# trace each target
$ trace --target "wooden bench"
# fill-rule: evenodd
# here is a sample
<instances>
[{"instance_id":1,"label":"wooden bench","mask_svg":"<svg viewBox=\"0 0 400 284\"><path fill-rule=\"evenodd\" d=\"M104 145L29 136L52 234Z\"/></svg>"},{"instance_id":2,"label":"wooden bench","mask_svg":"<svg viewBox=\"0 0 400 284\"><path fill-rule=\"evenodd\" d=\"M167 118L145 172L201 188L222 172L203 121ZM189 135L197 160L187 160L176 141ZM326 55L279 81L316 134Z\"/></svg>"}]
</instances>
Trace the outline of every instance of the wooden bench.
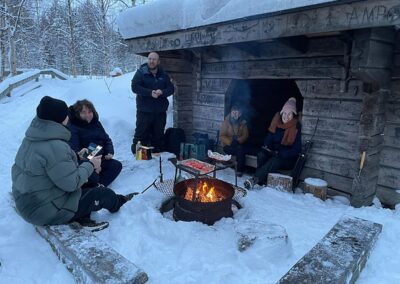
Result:
<instances>
[{"instance_id":1,"label":"wooden bench","mask_svg":"<svg viewBox=\"0 0 400 284\"><path fill-rule=\"evenodd\" d=\"M344 217L329 231L325 237L304 256L277 282L282 284L303 283L330 283L334 284L347 283L355 283L360 273L366 264L369 254L373 247L382 229L382 225L369 221L353 217Z\"/></svg>"},{"instance_id":2,"label":"wooden bench","mask_svg":"<svg viewBox=\"0 0 400 284\"><path fill-rule=\"evenodd\" d=\"M36 230L43 238L47 240L56 254L73 275L77 283L145 283L148 279L147 274L142 270L111 248L103 241L99 239L91 232L85 229L77 223L73 223L68 225L48 226L42 227L36 225Z\"/></svg>"}]
</instances>

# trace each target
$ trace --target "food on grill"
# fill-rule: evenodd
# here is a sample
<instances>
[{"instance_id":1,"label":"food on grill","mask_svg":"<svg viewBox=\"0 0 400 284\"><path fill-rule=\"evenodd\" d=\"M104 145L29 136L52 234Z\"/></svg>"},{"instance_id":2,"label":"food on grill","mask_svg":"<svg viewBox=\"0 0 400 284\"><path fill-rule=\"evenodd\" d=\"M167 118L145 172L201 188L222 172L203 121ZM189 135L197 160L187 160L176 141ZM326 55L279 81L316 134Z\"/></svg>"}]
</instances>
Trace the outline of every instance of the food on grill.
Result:
<instances>
[{"instance_id":1,"label":"food on grill","mask_svg":"<svg viewBox=\"0 0 400 284\"><path fill-rule=\"evenodd\" d=\"M214 165L209 164L204 162L202 162L196 159L187 159L189 160L184 160L179 163L183 165L184 166L189 167L196 170L200 171L201 175L202 174L208 173L214 170Z\"/></svg>"}]
</instances>

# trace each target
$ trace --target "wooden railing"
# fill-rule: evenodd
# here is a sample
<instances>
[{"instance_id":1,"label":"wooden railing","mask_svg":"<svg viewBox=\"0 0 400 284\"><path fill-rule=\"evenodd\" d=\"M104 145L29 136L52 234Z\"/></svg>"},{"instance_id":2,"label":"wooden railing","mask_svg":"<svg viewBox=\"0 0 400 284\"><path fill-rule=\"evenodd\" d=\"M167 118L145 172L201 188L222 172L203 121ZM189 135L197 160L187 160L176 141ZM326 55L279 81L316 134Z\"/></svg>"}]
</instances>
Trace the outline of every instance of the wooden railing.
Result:
<instances>
[{"instance_id":1,"label":"wooden railing","mask_svg":"<svg viewBox=\"0 0 400 284\"><path fill-rule=\"evenodd\" d=\"M11 91L16 88L21 86L26 83L31 81L34 80L37 82L39 79L40 75L51 75L53 79L54 78L58 78L62 80L66 80L68 77L64 74L56 70L50 69L45 69L47 70L42 70L32 71L24 73L19 74L14 77L11 77L0 83L0 99L6 96L11 96ZM5 84L6 88L1 86ZM9 81L8 85L7 87L7 81ZM28 76L25 74L29 74Z\"/></svg>"}]
</instances>

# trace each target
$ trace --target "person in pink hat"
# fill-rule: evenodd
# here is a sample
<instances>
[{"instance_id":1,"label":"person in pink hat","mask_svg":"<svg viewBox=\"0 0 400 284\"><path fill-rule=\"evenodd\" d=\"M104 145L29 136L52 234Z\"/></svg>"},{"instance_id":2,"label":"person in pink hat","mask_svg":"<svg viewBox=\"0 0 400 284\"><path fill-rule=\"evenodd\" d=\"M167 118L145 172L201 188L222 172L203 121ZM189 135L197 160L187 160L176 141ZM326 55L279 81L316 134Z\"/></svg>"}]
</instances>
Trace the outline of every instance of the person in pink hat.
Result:
<instances>
[{"instance_id":1,"label":"person in pink hat","mask_svg":"<svg viewBox=\"0 0 400 284\"><path fill-rule=\"evenodd\" d=\"M299 155L301 152L301 127L298 119L296 105L296 99L292 96L284 105L281 111L276 113L268 129L268 133L264 141L264 144L261 151L257 154L257 168L255 176L245 181L244 185L247 189L251 189L256 184L264 184L267 180L268 174L282 170L289 170L293 168Z\"/></svg>"}]
</instances>

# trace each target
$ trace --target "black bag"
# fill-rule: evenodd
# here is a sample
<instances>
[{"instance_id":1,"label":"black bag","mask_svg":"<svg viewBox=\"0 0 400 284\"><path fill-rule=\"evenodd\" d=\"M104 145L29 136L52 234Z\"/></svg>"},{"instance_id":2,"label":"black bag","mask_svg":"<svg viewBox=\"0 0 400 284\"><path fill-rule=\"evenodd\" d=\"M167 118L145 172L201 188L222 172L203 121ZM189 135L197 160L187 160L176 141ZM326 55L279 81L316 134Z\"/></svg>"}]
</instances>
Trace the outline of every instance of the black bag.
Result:
<instances>
[{"instance_id":1,"label":"black bag","mask_svg":"<svg viewBox=\"0 0 400 284\"><path fill-rule=\"evenodd\" d=\"M165 145L165 150L176 155L176 157L179 157L180 151L180 147L181 143L185 143L186 141L184 130L180 128L168 128L165 133L164 137Z\"/></svg>"}]
</instances>

